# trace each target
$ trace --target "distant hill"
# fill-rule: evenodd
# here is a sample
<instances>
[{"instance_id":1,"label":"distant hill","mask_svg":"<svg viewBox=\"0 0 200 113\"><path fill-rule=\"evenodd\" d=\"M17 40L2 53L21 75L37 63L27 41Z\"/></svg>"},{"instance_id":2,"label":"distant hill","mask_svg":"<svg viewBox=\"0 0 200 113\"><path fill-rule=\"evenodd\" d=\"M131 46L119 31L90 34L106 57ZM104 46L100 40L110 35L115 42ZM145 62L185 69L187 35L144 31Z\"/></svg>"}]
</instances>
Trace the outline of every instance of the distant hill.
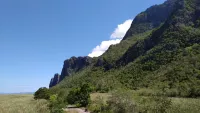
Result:
<instances>
[{"instance_id":1,"label":"distant hill","mask_svg":"<svg viewBox=\"0 0 200 113\"><path fill-rule=\"evenodd\" d=\"M4 92L0 93L1 94L7 95L14 94L34 94L34 92L26 92L14 93L2 93Z\"/></svg>"}]
</instances>

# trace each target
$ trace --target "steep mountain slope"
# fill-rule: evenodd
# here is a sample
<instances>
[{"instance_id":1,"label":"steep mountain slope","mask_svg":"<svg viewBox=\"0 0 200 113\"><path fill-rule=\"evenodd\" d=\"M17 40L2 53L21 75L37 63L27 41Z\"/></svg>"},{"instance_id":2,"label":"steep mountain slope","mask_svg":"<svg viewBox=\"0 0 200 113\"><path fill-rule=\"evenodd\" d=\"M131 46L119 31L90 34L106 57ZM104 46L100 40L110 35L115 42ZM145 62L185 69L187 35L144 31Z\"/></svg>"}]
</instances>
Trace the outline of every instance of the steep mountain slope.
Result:
<instances>
[{"instance_id":1,"label":"steep mountain slope","mask_svg":"<svg viewBox=\"0 0 200 113\"><path fill-rule=\"evenodd\" d=\"M64 61L64 65L61 73L60 81L61 81L63 80L65 76L67 76L71 75L71 74L76 72L91 64L92 60L90 57L81 57L75 58L77 57L72 57L69 59Z\"/></svg>"},{"instance_id":2,"label":"steep mountain slope","mask_svg":"<svg viewBox=\"0 0 200 113\"><path fill-rule=\"evenodd\" d=\"M52 78L50 82L49 87L53 87L54 86L60 82L67 76L69 76L79 71L85 67L90 66L88 65L92 64L92 58L88 57L71 57L71 58L64 61L63 69L62 70L61 75L57 74L55 74L53 78Z\"/></svg>"},{"instance_id":3,"label":"steep mountain slope","mask_svg":"<svg viewBox=\"0 0 200 113\"><path fill-rule=\"evenodd\" d=\"M174 5L177 0L167 0L166 2L160 5L155 5L149 8L145 11L136 16L132 23L131 27L130 28L127 32L124 38L122 39L124 40L132 36L136 35L140 33L143 33L149 30L151 30L155 28L160 26L161 23L164 23L169 16L173 12L174 8Z\"/></svg>"},{"instance_id":4,"label":"steep mountain slope","mask_svg":"<svg viewBox=\"0 0 200 113\"><path fill-rule=\"evenodd\" d=\"M132 61L139 56L142 55L149 50L158 45L161 45L163 48L172 47L168 49L173 49L173 45L174 46L177 46L184 47L188 46L194 43L198 43L198 38L195 39L187 39L186 37L193 35L194 38L196 37L194 36L199 34L192 31L195 30L196 30L197 33L198 29L192 29L193 27L197 27L199 17L197 17L199 14L198 7L194 8L191 7L196 5L199 3L189 3L192 1L187 1L179 0L176 4L176 8L173 13L168 19L161 27L156 30L152 32L152 36L151 34L150 37L142 41L139 41L126 52L118 62L122 61L122 64L126 64ZM192 33L191 35L187 34L191 32ZM163 46L167 46L168 47L165 47Z\"/></svg>"},{"instance_id":5,"label":"steep mountain slope","mask_svg":"<svg viewBox=\"0 0 200 113\"><path fill-rule=\"evenodd\" d=\"M108 69L115 67L114 65L117 60L127 51L127 49L137 42L138 40L142 40L148 36L151 32L151 30L159 26L160 26L161 23L163 23L172 11L173 10L174 0L169 0L164 3L165 4L157 5L153 6L149 8L148 9L137 16L132 23L132 25L124 38L124 40L119 44L110 46L110 48L101 56L98 59L95 66L99 66ZM79 69L78 68L74 68L77 66L82 68L91 64L91 59L88 58L90 57L83 57L85 58L79 57L80 58L73 57L69 59L67 59L64 63L63 68L60 76L54 76L50 82L50 87L54 86L65 78L65 77L70 75L75 72L79 71ZM149 29L139 31L141 29L142 26L144 28L149 27L147 28ZM160 18L155 17L159 14L163 15L162 16L162 18L158 17ZM136 32L131 32L135 30L138 30L137 34ZM85 64L89 59L89 61L85 66ZM79 61L82 59L84 61ZM79 63L81 62L86 62L84 63Z\"/></svg>"},{"instance_id":6,"label":"steep mountain slope","mask_svg":"<svg viewBox=\"0 0 200 113\"><path fill-rule=\"evenodd\" d=\"M131 88L144 87L159 88L163 89L168 88L166 89L170 92L176 88L176 92L173 92L175 96L195 96L200 95L200 91L199 84L200 86L199 71L199 52L197 52L199 49L200 38L199 19L200 18L199 11L200 6L199 1L195 0L179 0L176 4L176 8L173 13L161 27L154 31L152 33L148 38L138 42L128 49L128 51L115 63L119 66L124 65L123 71L119 74L119 81L122 81L122 84L126 84L127 87ZM178 62L181 65L177 65ZM190 51L187 49L190 48ZM195 64L191 64L195 62ZM169 68L162 68L167 67Z\"/></svg>"},{"instance_id":7,"label":"steep mountain slope","mask_svg":"<svg viewBox=\"0 0 200 113\"><path fill-rule=\"evenodd\" d=\"M80 66L82 68L72 68L74 73L71 73L72 77L67 75L58 85L51 90L59 90L65 88L70 88L78 86L84 83L88 83L95 87L96 91L106 92L119 87L133 89L147 88L150 89L157 90L164 95L173 96L188 96L186 97L200 96L200 31L200 0L169 0L161 5L153 6L137 16L134 20L131 27L120 44L112 46L100 57L93 59L91 63L85 63L88 65ZM69 67L63 69L68 70Z\"/></svg>"},{"instance_id":8,"label":"steep mountain slope","mask_svg":"<svg viewBox=\"0 0 200 113\"><path fill-rule=\"evenodd\" d=\"M167 18L172 12L174 9L174 5L176 0L167 0L166 2L160 5L156 5L149 8L145 11L137 15L133 21L131 26L129 30L127 32L121 43L120 43L116 45L111 45L109 49L101 56L98 58L101 59L101 60L102 65L106 68L104 69L109 69L113 67L115 67L114 62L120 58L127 50L130 47L138 41L148 37L148 36L152 31L154 29L157 27L158 27L163 23L164 23Z\"/></svg>"}]
</instances>

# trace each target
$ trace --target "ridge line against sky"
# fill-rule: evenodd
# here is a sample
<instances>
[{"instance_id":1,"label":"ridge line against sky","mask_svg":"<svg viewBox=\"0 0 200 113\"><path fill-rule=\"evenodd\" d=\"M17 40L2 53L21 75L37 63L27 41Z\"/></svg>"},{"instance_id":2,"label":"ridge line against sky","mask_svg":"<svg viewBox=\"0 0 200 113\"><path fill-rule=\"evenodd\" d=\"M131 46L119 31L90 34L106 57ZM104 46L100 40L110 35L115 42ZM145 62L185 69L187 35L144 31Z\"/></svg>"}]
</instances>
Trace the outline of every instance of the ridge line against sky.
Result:
<instances>
[{"instance_id":1,"label":"ridge line against sky","mask_svg":"<svg viewBox=\"0 0 200 113\"><path fill-rule=\"evenodd\" d=\"M63 66L63 61L72 57L73 56L87 56L96 57L102 55L109 47L111 45L120 43L124 35L129 28L133 19L140 13L153 5L162 3L167 0L141 0L137 1L133 0L56 0L58 1L52 0L2 0L0 3L0 12L1 16L0 21L0 50L1 54L0 61L0 71L1 81L0 91L5 93L26 92L34 92L40 87L48 87L50 80L55 73L61 73Z\"/></svg>"},{"instance_id":2,"label":"ridge line against sky","mask_svg":"<svg viewBox=\"0 0 200 113\"><path fill-rule=\"evenodd\" d=\"M88 56L92 57L96 57L100 56L108 49L110 45L114 45L120 43L123 38L130 27L132 22L132 19L129 19L127 20L121 24L118 25L116 29L115 29L111 35L109 40L105 41L102 41L101 44L96 46Z\"/></svg>"}]
</instances>

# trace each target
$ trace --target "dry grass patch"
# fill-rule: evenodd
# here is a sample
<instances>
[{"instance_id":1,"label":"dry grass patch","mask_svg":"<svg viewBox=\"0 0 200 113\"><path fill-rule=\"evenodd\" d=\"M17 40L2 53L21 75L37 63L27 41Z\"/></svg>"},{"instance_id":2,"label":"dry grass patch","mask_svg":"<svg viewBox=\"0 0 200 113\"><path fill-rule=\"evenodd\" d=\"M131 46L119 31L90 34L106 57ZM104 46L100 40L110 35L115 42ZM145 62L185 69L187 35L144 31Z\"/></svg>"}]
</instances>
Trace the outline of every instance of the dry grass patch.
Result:
<instances>
[{"instance_id":1,"label":"dry grass patch","mask_svg":"<svg viewBox=\"0 0 200 113\"><path fill-rule=\"evenodd\" d=\"M105 101L109 100L107 99L112 95L108 93L92 93L90 96L92 101L94 101L100 98L101 98Z\"/></svg>"},{"instance_id":2,"label":"dry grass patch","mask_svg":"<svg viewBox=\"0 0 200 113\"><path fill-rule=\"evenodd\" d=\"M33 99L33 95L0 95L0 113L49 113L48 104L46 100L35 100Z\"/></svg>"}]
</instances>

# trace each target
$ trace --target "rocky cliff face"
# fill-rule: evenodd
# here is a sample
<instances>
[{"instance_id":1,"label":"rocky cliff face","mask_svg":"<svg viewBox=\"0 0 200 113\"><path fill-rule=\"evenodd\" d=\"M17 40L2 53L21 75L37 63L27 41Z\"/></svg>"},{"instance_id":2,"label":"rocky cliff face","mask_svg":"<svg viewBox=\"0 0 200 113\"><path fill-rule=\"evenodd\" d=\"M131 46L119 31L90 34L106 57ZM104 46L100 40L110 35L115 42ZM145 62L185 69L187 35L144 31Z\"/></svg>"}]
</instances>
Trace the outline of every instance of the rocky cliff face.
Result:
<instances>
[{"instance_id":1,"label":"rocky cliff face","mask_svg":"<svg viewBox=\"0 0 200 113\"><path fill-rule=\"evenodd\" d=\"M166 21L166 19L170 16L174 9L174 5L177 0L168 0L163 4L159 5L155 5L149 8L145 11L136 16L132 23L131 27L130 28L127 32L124 38L123 39L123 40L127 39L127 38L137 34L145 32L149 30L151 30L159 26Z\"/></svg>"},{"instance_id":2,"label":"rocky cliff face","mask_svg":"<svg viewBox=\"0 0 200 113\"><path fill-rule=\"evenodd\" d=\"M60 75L59 74L55 74L53 78L52 78L50 82L49 87L52 87L59 83L60 77Z\"/></svg>"},{"instance_id":3,"label":"rocky cliff face","mask_svg":"<svg viewBox=\"0 0 200 113\"><path fill-rule=\"evenodd\" d=\"M71 57L71 58L64 61L63 69L62 70L60 80L61 81L67 76L68 76L74 73L75 72L76 72L82 69L90 64L91 64L92 59L89 57Z\"/></svg>"},{"instance_id":4,"label":"rocky cliff face","mask_svg":"<svg viewBox=\"0 0 200 113\"><path fill-rule=\"evenodd\" d=\"M55 75L53 79L52 77L49 87L53 87L54 86L58 83L62 81L66 76L69 76L78 71L91 64L92 60L92 58L88 57L71 57L71 58L64 61L64 63L62 71L60 76L59 77L56 73L56 77Z\"/></svg>"}]
</instances>

